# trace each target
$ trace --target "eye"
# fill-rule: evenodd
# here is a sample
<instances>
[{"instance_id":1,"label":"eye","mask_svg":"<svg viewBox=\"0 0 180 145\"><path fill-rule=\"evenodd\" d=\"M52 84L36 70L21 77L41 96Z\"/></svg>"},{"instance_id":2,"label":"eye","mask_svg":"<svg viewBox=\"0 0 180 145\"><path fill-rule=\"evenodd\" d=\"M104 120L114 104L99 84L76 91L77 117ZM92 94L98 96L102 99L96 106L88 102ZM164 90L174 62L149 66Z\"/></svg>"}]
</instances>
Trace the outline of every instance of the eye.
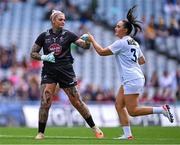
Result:
<instances>
[{"instance_id":1,"label":"eye","mask_svg":"<svg viewBox=\"0 0 180 145\"><path fill-rule=\"evenodd\" d=\"M57 19L60 21L67 21L65 19L59 18L61 19Z\"/></svg>"}]
</instances>

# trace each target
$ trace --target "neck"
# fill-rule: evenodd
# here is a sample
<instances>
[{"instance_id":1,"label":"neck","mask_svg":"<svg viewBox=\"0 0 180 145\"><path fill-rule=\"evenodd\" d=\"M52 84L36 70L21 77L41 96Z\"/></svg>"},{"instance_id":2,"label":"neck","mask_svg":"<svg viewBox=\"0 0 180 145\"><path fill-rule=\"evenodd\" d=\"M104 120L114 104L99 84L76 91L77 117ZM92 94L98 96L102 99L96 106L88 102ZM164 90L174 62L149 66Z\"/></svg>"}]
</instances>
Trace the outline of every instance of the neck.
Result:
<instances>
[{"instance_id":1,"label":"neck","mask_svg":"<svg viewBox=\"0 0 180 145\"><path fill-rule=\"evenodd\" d=\"M62 28L52 28L53 32L53 33L58 34L61 30L62 32Z\"/></svg>"},{"instance_id":2,"label":"neck","mask_svg":"<svg viewBox=\"0 0 180 145\"><path fill-rule=\"evenodd\" d=\"M123 35L118 37L121 39L126 36L129 36L127 35Z\"/></svg>"}]
</instances>

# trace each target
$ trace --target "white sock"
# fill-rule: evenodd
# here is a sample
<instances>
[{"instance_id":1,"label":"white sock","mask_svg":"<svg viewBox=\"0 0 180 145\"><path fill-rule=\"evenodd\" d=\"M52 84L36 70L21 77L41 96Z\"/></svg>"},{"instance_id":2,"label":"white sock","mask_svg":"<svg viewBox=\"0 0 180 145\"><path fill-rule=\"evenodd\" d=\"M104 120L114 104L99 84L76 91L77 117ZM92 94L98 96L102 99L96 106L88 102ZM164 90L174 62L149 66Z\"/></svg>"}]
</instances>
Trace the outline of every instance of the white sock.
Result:
<instances>
[{"instance_id":1,"label":"white sock","mask_svg":"<svg viewBox=\"0 0 180 145\"><path fill-rule=\"evenodd\" d=\"M126 137L131 136L132 136L131 130L130 126L124 126L122 127L123 129L124 134Z\"/></svg>"},{"instance_id":2,"label":"white sock","mask_svg":"<svg viewBox=\"0 0 180 145\"><path fill-rule=\"evenodd\" d=\"M153 114L162 114L164 110L163 107L153 107Z\"/></svg>"}]
</instances>

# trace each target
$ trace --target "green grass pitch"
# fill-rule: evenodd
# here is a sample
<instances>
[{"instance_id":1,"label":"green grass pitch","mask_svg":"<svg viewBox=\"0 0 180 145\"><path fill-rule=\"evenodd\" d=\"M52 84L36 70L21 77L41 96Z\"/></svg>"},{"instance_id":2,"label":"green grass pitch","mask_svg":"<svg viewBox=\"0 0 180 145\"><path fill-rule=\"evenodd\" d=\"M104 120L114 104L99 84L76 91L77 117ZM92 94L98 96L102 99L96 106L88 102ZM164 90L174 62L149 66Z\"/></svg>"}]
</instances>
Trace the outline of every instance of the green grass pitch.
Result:
<instances>
[{"instance_id":1,"label":"green grass pitch","mask_svg":"<svg viewBox=\"0 0 180 145\"><path fill-rule=\"evenodd\" d=\"M119 128L102 128L103 131L105 135L105 139L96 139L90 128L82 127L66 128L56 127L52 128L48 127L46 130L46 138L43 140L35 140L34 137L36 134L37 129L27 128L21 128L5 127L1 127L0 130L0 144L85 144L138 144L180 144L180 127L132 127L134 137L136 138L133 140L116 140L112 138L119 136L121 133L122 135L122 130L119 126Z\"/></svg>"}]
</instances>

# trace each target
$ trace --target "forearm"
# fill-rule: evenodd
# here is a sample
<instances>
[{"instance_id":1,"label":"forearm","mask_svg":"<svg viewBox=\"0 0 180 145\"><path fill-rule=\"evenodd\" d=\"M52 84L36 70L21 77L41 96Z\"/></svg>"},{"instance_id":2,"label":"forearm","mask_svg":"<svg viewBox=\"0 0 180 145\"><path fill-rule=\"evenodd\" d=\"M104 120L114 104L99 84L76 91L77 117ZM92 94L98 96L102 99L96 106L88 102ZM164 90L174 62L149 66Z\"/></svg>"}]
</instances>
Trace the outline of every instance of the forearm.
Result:
<instances>
[{"instance_id":1,"label":"forearm","mask_svg":"<svg viewBox=\"0 0 180 145\"><path fill-rule=\"evenodd\" d=\"M39 53L41 49L41 47L36 44L34 44L32 48L31 54L31 58L35 59L36 60L41 60L41 55Z\"/></svg>"},{"instance_id":2,"label":"forearm","mask_svg":"<svg viewBox=\"0 0 180 145\"><path fill-rule=\"evenodd\" d=\"M89 49L90 47L90 43L81 39L78 39L75 43L76 45L84 49Z\"/></svg>"},{"instance_id":3,"label":"forearm","mask_svg":"<svg viewBox=\"0 0 180 145\"><path fill-rule=\"evenodd\" d=\"M93 46L98 54L101 56L104 56L113 55L112 51L108 48L103 48L100 44L99 45L91 34L87 34L89 35L89 38L88 38L91 43L92 41Z\"/></svg>"},{"instance_id":4,"label":"forearm","mask_svg":"<svg viewBox=\"0 0 180 145\"><path fill-rule=\"evenodd\" d=\"M93 38L92 43L96 51L99 55L102 55L103 51L103 49Z\"/></svg>"},{"instance_id":5,"label":"forearm","mask_svg":"<svg viewBox=\"0 0 180 145\"><path fill-rule=\"evenodd\" d=\"M35 59L36 60L41 60L41 55L39 53L35 52L31 52L31 58Z\"/></svg>"}]
</instances>

